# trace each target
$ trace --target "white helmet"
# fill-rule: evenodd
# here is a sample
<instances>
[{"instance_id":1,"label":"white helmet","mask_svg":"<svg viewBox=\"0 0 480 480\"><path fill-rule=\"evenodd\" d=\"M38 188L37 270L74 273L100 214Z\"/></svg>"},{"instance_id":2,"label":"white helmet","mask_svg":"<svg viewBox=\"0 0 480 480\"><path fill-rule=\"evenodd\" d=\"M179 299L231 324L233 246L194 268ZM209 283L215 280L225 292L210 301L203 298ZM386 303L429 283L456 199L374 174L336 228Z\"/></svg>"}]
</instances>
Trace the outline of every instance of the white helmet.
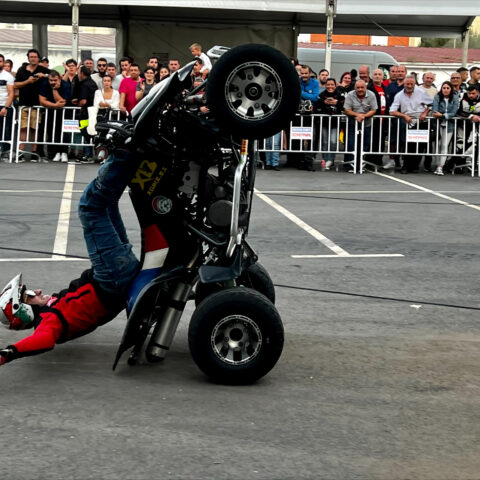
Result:
<instances>
[{"instance_id":1,"label":"white helmet","mask_svg":"<svg viewBox=\"0 0 480 480\"><path fill-rule=\"evenodd\" d=\"M21 273L16 276L5 286L0 295L0 322L7 328L16 330L20 330L32 327L35 316L32 306L25 303L24 304L23 297L25 293L34 295L35 292L27 291L25 286L22 283L22 275Z\"/></svg>"}]
</instances>

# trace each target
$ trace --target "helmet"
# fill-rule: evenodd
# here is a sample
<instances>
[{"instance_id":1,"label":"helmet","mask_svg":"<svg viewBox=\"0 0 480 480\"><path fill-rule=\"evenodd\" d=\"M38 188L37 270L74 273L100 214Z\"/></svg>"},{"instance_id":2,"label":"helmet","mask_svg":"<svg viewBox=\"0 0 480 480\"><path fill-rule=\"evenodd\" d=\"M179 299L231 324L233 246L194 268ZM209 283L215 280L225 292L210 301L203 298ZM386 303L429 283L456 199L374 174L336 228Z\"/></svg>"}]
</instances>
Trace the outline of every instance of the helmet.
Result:
<instances>
[{"instance_id":1,"label":"helmet","mask_svg":"<svg viewBox=\"0 0 480 480\"><path fill-rule=\"evenodd\" d=\"M21 273L16 276L5 286L0 295L0 322L7 328L16 330L20 330L32 327L35 316L32 306L23 302L23 296L26 291L28 294L33 292L27 291L25 286L22 283L22 275Z\"/></svg>"}]
</instances>

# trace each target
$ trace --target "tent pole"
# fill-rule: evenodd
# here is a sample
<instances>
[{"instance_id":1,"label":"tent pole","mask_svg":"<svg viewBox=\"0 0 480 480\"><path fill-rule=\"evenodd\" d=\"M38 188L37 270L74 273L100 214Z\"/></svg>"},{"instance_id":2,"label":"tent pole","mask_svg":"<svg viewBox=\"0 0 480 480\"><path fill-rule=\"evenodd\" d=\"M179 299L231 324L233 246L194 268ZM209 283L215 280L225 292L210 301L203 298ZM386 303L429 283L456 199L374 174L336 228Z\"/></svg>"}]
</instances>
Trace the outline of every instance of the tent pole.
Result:
<instances>
[{"instance_id":1,"label":"tent pole","mask_svg":"<svg viewBox=\"0 0 480 480\"><path fill-rule=\"evenodd\" d=\"M469 35L470 29L468 29L463 32L462 37L463 42L462 57L462 66L466 68L468 64L468 57L469 39Z\"/></svg>"},{"instance_id":2,"label":"tent pole","mask_svg":"<svg viewBox=\"0 0 480 480\"><path fill-rule=\"evenodd\" d=\"M69 4L72 8L72 58L78 60L79 40L79 7L81 4L81 0L69 0Z\"/></svg>"},{"instance_id":3,"label":"tent pole","mask_svg":"<svg viewBox=\"0 0 480 480\"><path fill-rule=\"evenodd\" d=\"M330 72L331 68L331 56L332 46L333 26L333 22L336 12L336 8L337 0L326 0L326 9L327 23L326 32L325 55L325 66L324 68Z\"/></svg>"}]
</instances>

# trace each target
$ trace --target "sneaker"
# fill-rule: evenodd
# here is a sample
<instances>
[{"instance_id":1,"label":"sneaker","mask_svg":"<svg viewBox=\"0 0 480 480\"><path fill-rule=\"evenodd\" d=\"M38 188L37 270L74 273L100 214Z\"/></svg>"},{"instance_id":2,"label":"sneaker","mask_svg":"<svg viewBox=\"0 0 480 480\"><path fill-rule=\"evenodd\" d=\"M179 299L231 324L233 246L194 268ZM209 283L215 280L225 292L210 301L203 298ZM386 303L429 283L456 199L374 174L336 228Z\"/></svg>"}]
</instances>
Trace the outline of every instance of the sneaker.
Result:
<instances>
[{"instance_id":1,"label":"sneaker","mask_svg":"<svg viewBox=\"0 0 480 480\"><path fill-rule=\"evenodd\" d=\"M59 152L58 151L53 159L53 162L59 162L61 159L61 153Z\"/></svg>"},{"instance_id":2,"label":"sneaker","mask_svg":"<svg viewBox=\"0 0 480 480\"><path fill-rule=\"evenodd\" d=\"M331 170L329 169L333 166L334 162L329 160L327 162L326 160L325 166L325 170Z\"/></svg>"},{"instance_id":3,"label":"sneaker","mask_svg":"<svg viewBox=\"0 0 480 480\"><path fill-rule=\"evenodd\" d=\"M394 169L396 165L394 160L389 160L383 167L383 169L387 170L390 169Z\"/></svg>"},{"instance_id":4,"label":"sneaker","mask_svg":"<svg viewBox=\"0 0 480 480\"><path fill-rule=\"evenodd\" d=\"M62 154L61 152L61 162L66 163L68 162L68 158L67 153L63 152Z\"/></svg>"},{"instance_id":5,"label":"sneaker","mask_svg":"<svg viewBox=\"0 0 480 480\"><path fill-rule=\"evenodd\" d=\"M279 166L274 166L273 165L272 170L276 171L280 171L281 169L280 170Z\"/></svg>"},{"instance_id":6,"label":"sneaker","mask_svg":"<svg viewBox=\"0 0 480 480\"><path fill-rule=\"evenodd\" d=\"M434 172L434 174L438 175L442 175L442 176L444 175L442 167L439 166Z\"/></svg>"}]
</instances>

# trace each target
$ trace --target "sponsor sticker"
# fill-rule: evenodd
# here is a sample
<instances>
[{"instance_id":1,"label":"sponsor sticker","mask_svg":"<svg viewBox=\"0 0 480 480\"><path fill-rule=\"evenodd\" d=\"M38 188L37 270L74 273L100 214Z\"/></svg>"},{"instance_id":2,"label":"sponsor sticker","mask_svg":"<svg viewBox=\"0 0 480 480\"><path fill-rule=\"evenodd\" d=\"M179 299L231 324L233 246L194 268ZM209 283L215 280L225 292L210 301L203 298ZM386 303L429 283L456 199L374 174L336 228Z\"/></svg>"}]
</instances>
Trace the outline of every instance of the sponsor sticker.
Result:
<instances>
[{"instance_id":1,"label":"sponsor sticker","mask_svg":"<svg viewBox=\"0 0 480 480\"><path fill-rule=\"evenodd\" d=\"M291 138L292 140L296 139L305 140L312 140L312 126L300 127L291 126Z\"/></svg>"},{"instance_id":2,"label":"sponsor sticker","mask_svg":"<svg viewBox=\"0 0 480 480\"><path fill-rule=\"evenodd\" d=\"M427 130L407 130L407 142L414 143L428 143L429 141L429 131Z\"/></svg>"}]
</instances>

